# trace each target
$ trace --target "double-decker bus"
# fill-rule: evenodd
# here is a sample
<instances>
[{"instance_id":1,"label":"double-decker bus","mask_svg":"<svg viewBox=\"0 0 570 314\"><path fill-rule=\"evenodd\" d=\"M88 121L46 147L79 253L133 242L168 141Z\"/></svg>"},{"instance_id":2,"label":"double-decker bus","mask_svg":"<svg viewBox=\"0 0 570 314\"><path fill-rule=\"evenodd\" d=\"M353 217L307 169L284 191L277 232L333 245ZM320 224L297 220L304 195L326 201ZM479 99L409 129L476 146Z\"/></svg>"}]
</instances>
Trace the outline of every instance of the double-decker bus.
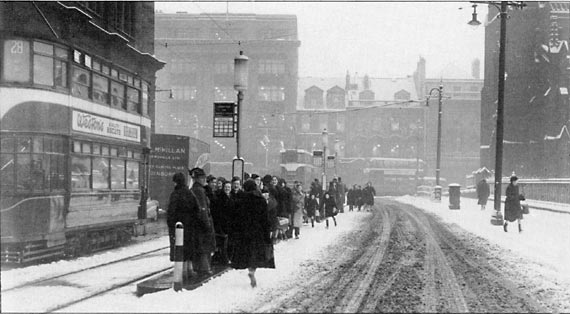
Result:
<instances>
[{"instance_id":1,"label":"double-decker bus","mask_svg":"<svg viewBox=\"0 0 570 314\"><path fill-rule=\"evenodd\" d=\"M417 186L423 176L425 166L425 162L420 159L412 158L369 158L367 165L363 170L364 177L374 185L377 195L395 195L414 194Z\"/></svg>"},{"instance_id":2,"label":"double-decker bus","mask_svg":"<svg viewBox=\"0 0 570 314\"><path fill-rule=\"evenodd\" d=\"M2 262L22 262L63 254L75 255L113 246L129 238L133 231L133 226L146 218L147 180L150 143L149 89L154 79L154 73L164 64L147 53L142 53L124 43L114 35L99 30L99 41L117 41L104 46L95 39L83 47L71 38L46 40L49 36L34 37L33 33L5 32L0 41L0 188L1 256ZM54 10L69 10L64 4L50 3ZM71 11L67 14L80 14L81 10ZM9 23L18 23L16 18Z\"/></svg>"},{"instance_id":3,"label":"double-decker bus","mask_svg":"<svg viewBox=\"0 0 570 314\"><path fill-rule=\"evenodd\" d=\"M288 149L281 152L281 178L285 179L288 182L300 181L306 191L310 188L310 184L315 178L319 178L321 169L313 165L313 154L303 149Z\"/></svg>"}]
</instances>

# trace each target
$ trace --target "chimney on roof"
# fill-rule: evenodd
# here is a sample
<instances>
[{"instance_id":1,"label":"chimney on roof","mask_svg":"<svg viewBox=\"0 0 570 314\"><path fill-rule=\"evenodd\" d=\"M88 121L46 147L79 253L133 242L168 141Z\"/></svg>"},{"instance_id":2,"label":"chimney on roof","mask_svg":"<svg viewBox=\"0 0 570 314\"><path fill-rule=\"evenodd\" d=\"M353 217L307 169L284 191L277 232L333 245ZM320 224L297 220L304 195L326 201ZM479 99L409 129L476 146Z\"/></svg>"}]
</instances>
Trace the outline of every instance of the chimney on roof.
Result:
<instances>
[{"instance_id":1,"label":"chimney on roof","mask_svg":"<svg viewBox=\"0 0 570 314\"><path fill-rule=\"evenodd\" d=\"M477 58L473 60L472 65L472 77L475 79L480 79L480 60Z\"/></svg>"},{"instance_id":2,"label":"chimney on roof","mask_svg":"<svg viewBox=\"0 0 570 314\"><path fill-rule=\"evenodd\" d=\"M348 70L347 70L345 78L345 91L348 91L350 88L350 75Z\"/></svg>"}]
</instances>

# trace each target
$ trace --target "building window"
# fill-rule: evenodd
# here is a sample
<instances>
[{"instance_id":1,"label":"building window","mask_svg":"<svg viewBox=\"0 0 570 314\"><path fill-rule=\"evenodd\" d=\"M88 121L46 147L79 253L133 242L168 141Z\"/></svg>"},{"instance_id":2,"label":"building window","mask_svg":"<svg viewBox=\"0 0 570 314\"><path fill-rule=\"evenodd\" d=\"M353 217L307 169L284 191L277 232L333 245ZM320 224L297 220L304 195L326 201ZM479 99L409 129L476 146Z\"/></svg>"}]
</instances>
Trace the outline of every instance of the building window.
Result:
<instances>
[{"instance_id":1,"label":"building window","mask_svg":"<svg viewBox=\"0 0 570 314\"><path fill-rule=\"evenodd\" d=\"M285 73L285 62L281 60L260 60L259 62L258 73L261 74L281 74Z\"/></svg>"},{"instance_id":2,"label":"building window","mask_svg":"<svg viewBox=\"0 0 570 314\"><path fill-rule=\"evenodd\" d=\"M456 92L460 92L461 90L461 86L453 86L453 91Z\"/></svg>"},{"instance_id":3,"label":"building window","mask_svg":"<svg viewBox=\"0 0 570 314\"><path fill-rule=\"evenodd\" d=\"M236 99L237 97L235 89L231 86L221 87L215 86L214 91L214 101L232 101Z\"/></svg>"},{"instance_id":4,"label":"building window","mask_svg":"<svg viewBox=\"0 0 570 314\"><path fill-rule=\"evenodd\" d=\"M232 59L231 61L217 62L214 63L214 72L217 74L222 74L233 73L234 71L234 64Z\"/></svg>"},{"instance_id":5,"label":"building window","mask_svg":"<svg viewBox=\"0 0 570 314\"><path fill-rule=\"evenodd\" d=\"M142 108L141 113L144 115L148 115L148 102L149 88L149 84L145 82L141 82L141 86L142 96L141 104Z\"/></svg>"},{"instance_id":6,"label":"building window","mask_svg":"<svg viewBox=\"0 0 570 314\"><path fill-rule=\"evenodd\" d=\"M260 86L258 92L258 100L263 101L284 101L285 98L284 87L272 86Z\"/></svg>"},{"instance_id":7,"label":"building window","mask_svg":"<svg viewBox=\"0 0 570 314\"><path fill-rule=\"evenodd\" d=\"M116 28L129 36L133 36L135 13L135 7L138 2L122 1L114 2L115 10L112 10L114 17L114 23Z\"/></svg>"}]
</instances>

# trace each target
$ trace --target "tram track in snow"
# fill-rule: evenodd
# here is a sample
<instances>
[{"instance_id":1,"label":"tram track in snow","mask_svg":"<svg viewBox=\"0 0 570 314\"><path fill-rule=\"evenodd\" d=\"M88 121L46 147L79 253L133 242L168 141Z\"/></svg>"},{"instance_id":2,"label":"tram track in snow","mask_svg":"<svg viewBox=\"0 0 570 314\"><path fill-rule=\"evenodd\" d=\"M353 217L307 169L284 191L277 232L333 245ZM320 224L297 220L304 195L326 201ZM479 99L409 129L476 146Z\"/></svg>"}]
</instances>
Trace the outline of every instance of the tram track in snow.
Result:
<instances>
[{"instance_id":1,"label":"tram track in snow","mask_svg":"<svg viewBox=\"0 0 570 314\"><path fill-rule=\"evenodd\" d=\"M87 271L92 270L110 265L117 264L126 261L134 259L141 258L147 255L152 254L164 250L169 249L169 246L165 246L150 250L136 254L127 256L119 259L101 263L101 264L94 265L59 274L54 276L46 277L17 284L13 286L6 288L2 287L1 292L4 293L27 287L34 286L42 285L47 282L56 280L67 276L76 274Z\"/></svg>"}]
</instances>

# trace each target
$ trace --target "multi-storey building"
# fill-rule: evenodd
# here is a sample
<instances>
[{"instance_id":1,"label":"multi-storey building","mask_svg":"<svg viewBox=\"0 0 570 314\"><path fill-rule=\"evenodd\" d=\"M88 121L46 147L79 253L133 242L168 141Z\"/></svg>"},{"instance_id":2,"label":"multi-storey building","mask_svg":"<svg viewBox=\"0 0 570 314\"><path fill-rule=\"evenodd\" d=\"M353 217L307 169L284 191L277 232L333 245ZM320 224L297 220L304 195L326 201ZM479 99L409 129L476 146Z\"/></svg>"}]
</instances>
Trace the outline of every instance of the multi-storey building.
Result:
<instances>
[{"instance_id":1,"label":"multi-storey building","mask_svg":"<svg viewBox=\"0 0 570 314\"><path fill-rule=\"evenodd\" d=\"M568 2L527 2L523 10L508 10L506 40L506 68L504 118L503 173L507 175L514 172L523 177L570 177L570 134L567 130L570 126L570 104L568 91L570 87L570 61L568 42L570 36L569 7ZM482 95L481 124L481 165L493 170L495 159L495 140L496 114L498 91L499 29L500 19L491 19L498 13L495 7L489 6L488 24L485 30L485 73Z\"/></svg>"},{"instance_id":2,"label":"multi-storey building","mask_svg":"<svg viewBox=\"0 0 570 314\"><path fill-rule=\"evenodd\" d=\"M421 57L414 77L420 77L421 97L426 97L431 92L426 119L427 126L426 151L426 170L429 176L434 176L437 162L437 149L438 95L437 89L442 84L443 88L442 101L440 164L440 177L446 179L446 183L464 183L466 175L479 168L480 164L479 150L480 146L480 116L481 92L483 80L479 78L479 60L473 60L471 73L451 66L442 70L441 78L425 78L425 60Z\"/></svg>"},{"instance_id":3,"label":"multi-storey building","mask_svg":"<svg viewBox=\"0 0 570 314\"><path fill-rule=\"evenodd\" d=\"M173 14L156 13L156 55L169 64L157 74L157 85L159 89L172 90L172 98L166 93L161 93L156 118L156 132L191 136L216 145L211 146L211 161L231 161L235 154L235 139L212 138L213 106L214 101L235 101L238 93L233 89L234 70L234 58L241 50L249 59L249 83L241 112L241 152L246 161L253 163L253 171L265 173L269 169L279 169L279 151L290 138L291 132L287 126L287 120L295 109L297 94L298 49L300 43L297 37L297 21L295 15L215 14L190 14L181 12ZM226 176L230 174L213 173Z\"/></svg>"}]
</instances>

